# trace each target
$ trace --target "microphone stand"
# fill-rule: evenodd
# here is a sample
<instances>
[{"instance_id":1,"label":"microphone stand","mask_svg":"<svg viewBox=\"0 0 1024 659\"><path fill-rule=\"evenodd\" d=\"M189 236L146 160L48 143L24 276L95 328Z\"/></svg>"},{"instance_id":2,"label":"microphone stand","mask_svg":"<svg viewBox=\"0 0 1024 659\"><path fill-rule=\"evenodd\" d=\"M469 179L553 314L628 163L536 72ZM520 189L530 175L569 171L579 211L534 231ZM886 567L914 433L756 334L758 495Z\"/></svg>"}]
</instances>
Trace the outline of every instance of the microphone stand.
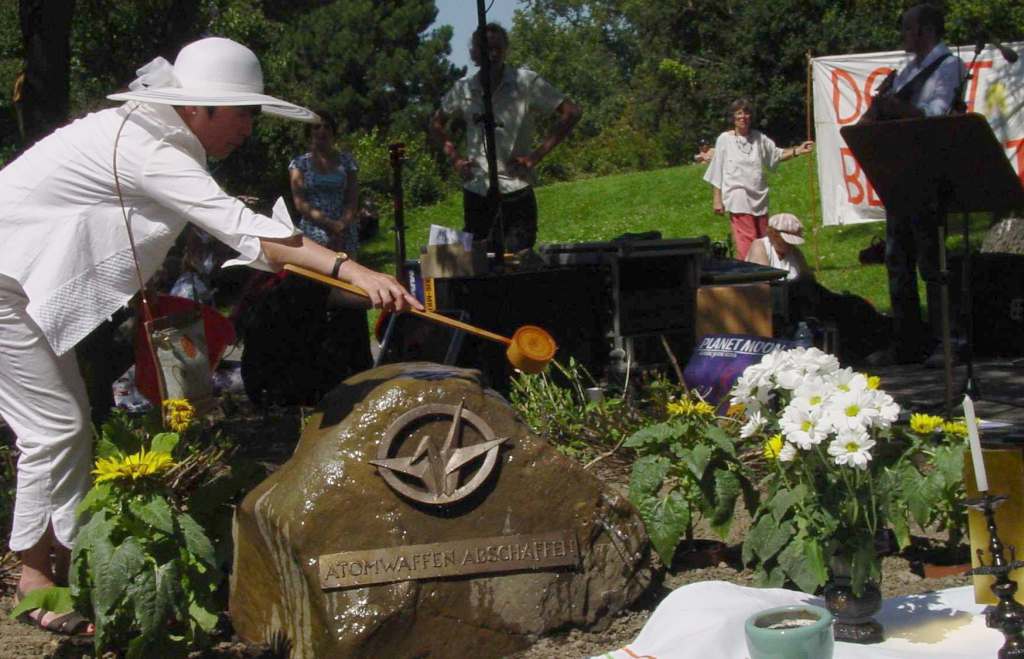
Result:
<instances>
[{"instance_id":1,"label":"microphone stand","mask_svg":"<svg viewBox=\"0 0 1024 659\"><path fill-rule=\"evenodd\" d=\"M491 83L491 69L490 52L486 30L486 11L483 0L477 0L478 32L481 36L482 43L475 44L480 50L480 75L483 92L483 102L484 108L483 117L486 153L488 169L488 192L487 196L488 208L491 219L491 245L495 254L494 268L498 273L504 270L504 257L505 247L503 221L501 209L501 197L498 180L496 142Z\"/></svg>"}]
</instances>

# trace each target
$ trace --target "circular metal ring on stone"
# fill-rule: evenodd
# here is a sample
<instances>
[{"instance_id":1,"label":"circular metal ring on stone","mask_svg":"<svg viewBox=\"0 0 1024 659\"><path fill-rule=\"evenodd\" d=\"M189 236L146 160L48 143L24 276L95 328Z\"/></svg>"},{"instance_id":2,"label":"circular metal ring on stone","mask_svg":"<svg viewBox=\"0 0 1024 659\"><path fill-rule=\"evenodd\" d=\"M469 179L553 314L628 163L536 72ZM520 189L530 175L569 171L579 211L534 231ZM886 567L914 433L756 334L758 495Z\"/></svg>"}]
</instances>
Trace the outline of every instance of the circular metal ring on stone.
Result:
<instances>
[{"instance_id":1,"label":"circular metal ring on stone","mask_svg":"<svg viewBox=\"0 0 1024 659\"><path fill-rule=\"evenodd\" d=\"M500 446L507 438L498 438L483 418L460 405L426 404L405 412L392 423L378 447L377 459L369 461L378 467L378 472L391 488L412 500L431 505L447 505L466 498L482 485L494 470ZM449 417L453 422L442 445L438 446L436 438L425 436L410 457L392 457L391 452L397 448L407 429L423 420L437 417ZM456 446L461 422L469 423L482 437L483 441L470 446ZM480 455L484 455L482 463L469 480L458 486L462 467L477 461ZM396 474L402 473L423 483L421 488Z\"/></svg>"}]
</instances>

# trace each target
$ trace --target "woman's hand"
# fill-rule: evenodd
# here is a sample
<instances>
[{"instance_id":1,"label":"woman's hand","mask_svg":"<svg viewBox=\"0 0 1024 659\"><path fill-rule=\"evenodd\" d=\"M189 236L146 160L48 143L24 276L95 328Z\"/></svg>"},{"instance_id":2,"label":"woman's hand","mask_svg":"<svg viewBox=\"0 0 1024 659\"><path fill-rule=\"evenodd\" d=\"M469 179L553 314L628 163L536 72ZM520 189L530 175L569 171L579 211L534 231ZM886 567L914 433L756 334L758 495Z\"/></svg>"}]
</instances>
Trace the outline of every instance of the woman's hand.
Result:
<instances>
[{"instance_id":1,"label":"woman's hand","mask_svg":"<svg viewBox=\"0 0 1024 659\"><path fill-rule=\"evenodd\" d=\"M343 263L339 271L340 278L365 290L373 306L382 310L400 312L410 308L423 310L422 304L403 287L393 276L371 270L350 260Z\"/></svg>"},{"instance_id":2,"label":"woman's hand","mask_svg":"<svg viewBox=\"0 0 1024 659\"><path fill-rule=\"evenodd\" d=\"M357 222L358 219L356 210L353 208L346 208L339 219L339 223L345 227L347 227Z\"/></svg>"},{"instance_id":3,"label":"woman's hand","mask_svg":"<svg viewBox=\"0 0 1024 659\"><path fill-rule=\"evenodd\" d=\"M799 146L794 149L800 154L808 154L813 152L815 146L814 142L809 140L804 142Z\"/></svg>"},{"instance_id":4,"label":"woman's hand","mask_svg":"<svg viewBox=\"0 0 1024 659\"><path fill-rule=\"evenodd\" d=\"M470 180L473 176L474 164L468 159L456 156L452 161L452 165L457 174L464 180Z\"/></svg>"}]
</instances>

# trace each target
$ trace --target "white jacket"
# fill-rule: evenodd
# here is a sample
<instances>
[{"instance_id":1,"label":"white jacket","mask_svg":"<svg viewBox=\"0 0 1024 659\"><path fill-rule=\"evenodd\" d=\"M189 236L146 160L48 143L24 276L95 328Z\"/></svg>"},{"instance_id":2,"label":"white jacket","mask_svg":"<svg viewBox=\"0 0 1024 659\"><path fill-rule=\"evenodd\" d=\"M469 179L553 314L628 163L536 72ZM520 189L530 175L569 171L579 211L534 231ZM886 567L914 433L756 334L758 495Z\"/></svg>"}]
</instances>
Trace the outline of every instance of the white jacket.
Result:
<instances>
[{"instance_id":1,"label":"white jacket","mask_svg":"<svg viewBox=\"0 0 1024 659\"><path fill-rule=\"evenodd\" d=\"M144 278L152 277L189 220L241 254L229 264L246 264L269 271L257 237L286 238L297 233L280 202L272 218L253 213L242 202L226 194L206 170L206 151L171 106L128 103L85 116L42 140L0 172L0 274L18 281L29 299L28 311L58 356L69 350L139 290L121 207L115 189L113 170L114 139L128 111L137 105L123 129L118 146L118 174Z\"/></svg>"}]
</instances>

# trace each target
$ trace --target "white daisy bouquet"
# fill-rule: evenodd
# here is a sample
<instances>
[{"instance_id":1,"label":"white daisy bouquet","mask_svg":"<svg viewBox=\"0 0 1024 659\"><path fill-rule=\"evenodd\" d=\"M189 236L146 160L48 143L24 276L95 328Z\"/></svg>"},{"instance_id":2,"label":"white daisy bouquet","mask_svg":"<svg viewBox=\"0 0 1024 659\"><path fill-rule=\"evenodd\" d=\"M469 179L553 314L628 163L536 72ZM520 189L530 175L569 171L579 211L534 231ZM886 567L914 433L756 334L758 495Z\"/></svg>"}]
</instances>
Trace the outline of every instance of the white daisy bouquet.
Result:
<instances>
[{"instance_id":1,"label":"white daisy bouquet","mask_svg":"<svg viewBox=\"0 0 1024 659\"><path fill-rule=\"evenodd\" d=\"M901 411L892 398L878 387L878 379L840 366L836 358L815 348L799 348L767 354L760 363L746 368L732 391L731 403L742 410L741 439L762 442L764 458L770 463L765 496L743 548L744 561L756 566L760 583L778 587L789 581L811 593L828 581L830 567L838 557L851 566L854 588L858 593L865 583L880 579L880 565L874 542L879 531L894 523L906 529L906 506L897 493L904 489L895 486L893 466L909 462L901 445L888 441L889 431ZM909 538L909 533L899 533L900 539Z\"/></svg>"}]
</instances>

